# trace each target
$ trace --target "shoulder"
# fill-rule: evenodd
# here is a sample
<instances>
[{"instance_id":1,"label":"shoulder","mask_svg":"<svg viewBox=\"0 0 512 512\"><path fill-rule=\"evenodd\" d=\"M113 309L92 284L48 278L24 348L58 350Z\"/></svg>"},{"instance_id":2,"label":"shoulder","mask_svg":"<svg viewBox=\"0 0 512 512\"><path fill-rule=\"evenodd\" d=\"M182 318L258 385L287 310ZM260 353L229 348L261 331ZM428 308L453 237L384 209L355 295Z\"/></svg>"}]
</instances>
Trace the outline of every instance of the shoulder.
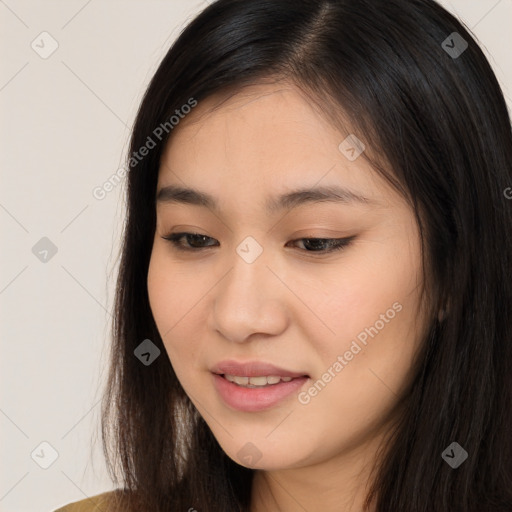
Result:
<instances>
[{"instance_id":1,"label":"shoulder","mask_svg":"<svg viewBox=\"0 0 512 512\"><path fill-rule=\"evenodd\" d=\"M55 510L54 512L110 512L108 506L114 501L117 491L109 491L79 501L73 502Z\"/></svg>"}]
</instances>

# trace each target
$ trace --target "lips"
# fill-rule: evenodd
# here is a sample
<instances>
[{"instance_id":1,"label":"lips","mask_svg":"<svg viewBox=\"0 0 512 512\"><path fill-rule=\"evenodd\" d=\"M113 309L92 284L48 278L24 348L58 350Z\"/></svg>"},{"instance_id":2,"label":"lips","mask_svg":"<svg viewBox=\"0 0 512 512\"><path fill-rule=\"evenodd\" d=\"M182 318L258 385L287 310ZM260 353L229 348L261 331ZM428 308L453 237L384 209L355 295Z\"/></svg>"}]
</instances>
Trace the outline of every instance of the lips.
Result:
<instances>
[{"instance_id":1,"label":"lips","mask_svg":"<svg viewBox=\"0 0 512 512\"><path fill-rule=\"evenodd\" d=\"M234 360L225 360L217 364L211 368L211 372L220 375L230 375L242 377L274 376L295 378L306 377L310 376L306 373L293 371L281 368L271 364L257 361L242 362L238 362Z\"/></svg>"},{"instance_id":2,"label":"lips","mask_svg":"<svg viewBox=\"0 0 512 512\"><path fill-rule=\"evenodd\" d=\"M281 382L276 384L251 388L240 386L234 383L230 382L224 377L218 374L211 373L213 386L222 402L225 406L234 411L252 413L263 412L284 403L286 400L290 400L294 394L298 394L303 387L307 385L309 378L305 377L292 378L289 382Z\"/></svg>"}]
</instances>

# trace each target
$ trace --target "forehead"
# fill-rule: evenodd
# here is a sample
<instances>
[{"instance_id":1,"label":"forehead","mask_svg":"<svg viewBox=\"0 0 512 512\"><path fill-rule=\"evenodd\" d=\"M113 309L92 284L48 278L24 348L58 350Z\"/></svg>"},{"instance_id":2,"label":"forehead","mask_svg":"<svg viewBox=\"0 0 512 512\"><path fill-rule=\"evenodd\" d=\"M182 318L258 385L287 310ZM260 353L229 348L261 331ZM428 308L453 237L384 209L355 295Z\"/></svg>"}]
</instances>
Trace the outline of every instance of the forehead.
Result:
<instances>
[{"instance_id":1,"label":"forehead","mask_svg":"<svg viewBox=\"0 0 512 512\"><path fill-rule=\"evenodd\" d=\"M211 191L210 195L219 197L236 194L243 198L256 194L263 188L284 192L307 186L341 186L369 199L377 199L375 185L385 186L363 155L351 162L339 149L347 134L329 123L303 92L291 83L251 85L236 93L221 93L201 101L175 128L162 156L159 177L159 190L166 186L184 186ZM278 195L265 193L266 197Z\"/></svg>"},{"instance_id":2,"label":"forehead","mask_svg":"<svg viewBox=\"0 0 512 512\"><path fill-rule=\"evenodd\" d=\"M238 91L222 91L200 101L193 111L184 118L173 132L171 139L179 138L181 142L200 135L204 129L214 132L214 136L231 137L237 134L241 135L250 130L258 135L257 143L266 137L271 138L275 131L282 133L287 131L296 135L303 133L311 136L311 128L317 130L321 125L324 138L327 132L339 131L340 127L328 122L325 108L293 83L280 82L278 83L263 83L247 86ZM339 109L338 117L347 134L353 130L345 114ZM241 133L238 130L242 125L244 129ZM264 130L273 127L270 132ZM236 131L230 127L236 127Z\"/></svg>"}]
</instances>

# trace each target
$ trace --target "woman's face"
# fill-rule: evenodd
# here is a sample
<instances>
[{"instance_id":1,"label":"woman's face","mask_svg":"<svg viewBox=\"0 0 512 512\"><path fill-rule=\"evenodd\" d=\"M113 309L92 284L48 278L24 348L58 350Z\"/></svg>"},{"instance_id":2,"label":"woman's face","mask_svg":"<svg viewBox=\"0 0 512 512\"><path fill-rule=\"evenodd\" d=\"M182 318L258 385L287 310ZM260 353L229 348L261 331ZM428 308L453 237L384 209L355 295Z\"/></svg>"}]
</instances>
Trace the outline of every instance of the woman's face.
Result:
<instances>
[{"instance_id":1,"label":"woman's face","mask_svg":"<svg viewBox=\"0 0 512 512\"><path fill-rule=\"evenodd\" d=\"M239 464L261 469L298 468L359 451L377 438L387 416L403 389L424 328L422 315L417 315L422 281L419 235L411 208L371 168L352 141L327 123L293 85L254 85L210 112L214 98L203 101L177 126L162 158L156 195L166 186L189 188L212 197L217 206L194 203L192 194L162 193L157 203L157 223L148 276L148 290L152 312L174 370L184 389L227 454ZM298 195L279 206L279 197L295 190L337 186L352 193L339 192L341 199L319 199L314 193ZM261 386L266 380L247 381L251 369L253 376L286 376L285 370L298 378L260 387L242 387L217 374L245 377L237 382ZM272 364L280 369L217 367L223 362ZM180 232L205 235L179 238L176 243L191 250L181 250L163 237ZM349 239L339 251L325 252L332 245L323 239Z\"/></svg>"}]
</instances>

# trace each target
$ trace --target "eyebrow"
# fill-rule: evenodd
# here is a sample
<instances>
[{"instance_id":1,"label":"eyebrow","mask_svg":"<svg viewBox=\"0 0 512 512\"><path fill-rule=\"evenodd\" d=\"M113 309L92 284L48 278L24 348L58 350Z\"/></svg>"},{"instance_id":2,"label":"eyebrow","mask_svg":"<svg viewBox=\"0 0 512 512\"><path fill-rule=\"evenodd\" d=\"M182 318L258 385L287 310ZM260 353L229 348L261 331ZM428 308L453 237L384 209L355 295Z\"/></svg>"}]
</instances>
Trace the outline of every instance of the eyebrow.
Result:
<instances>
[{"instance_id":1,"label":"eyebrow","mask_svg":"<svg viewBox=\"0 0 512 512\"><path fill-rule=\"evenodd\" d=\"M311 188L300 188L276 197L269 198L266 202L266 211L271 214L284 210L291 210L305 204L323 202L328 202L342 204L349 204L353 203L366 204L379 204L376 200L370 199L350 190L340 186L333 185L329 186L319 186ZM178 203L201 206L211 209L215 212L220 213L219 202L211 195L196 189L173 185L168 185L160 189L157 193L156 202L162 204Z\"/></svg>"}]
</instances>

